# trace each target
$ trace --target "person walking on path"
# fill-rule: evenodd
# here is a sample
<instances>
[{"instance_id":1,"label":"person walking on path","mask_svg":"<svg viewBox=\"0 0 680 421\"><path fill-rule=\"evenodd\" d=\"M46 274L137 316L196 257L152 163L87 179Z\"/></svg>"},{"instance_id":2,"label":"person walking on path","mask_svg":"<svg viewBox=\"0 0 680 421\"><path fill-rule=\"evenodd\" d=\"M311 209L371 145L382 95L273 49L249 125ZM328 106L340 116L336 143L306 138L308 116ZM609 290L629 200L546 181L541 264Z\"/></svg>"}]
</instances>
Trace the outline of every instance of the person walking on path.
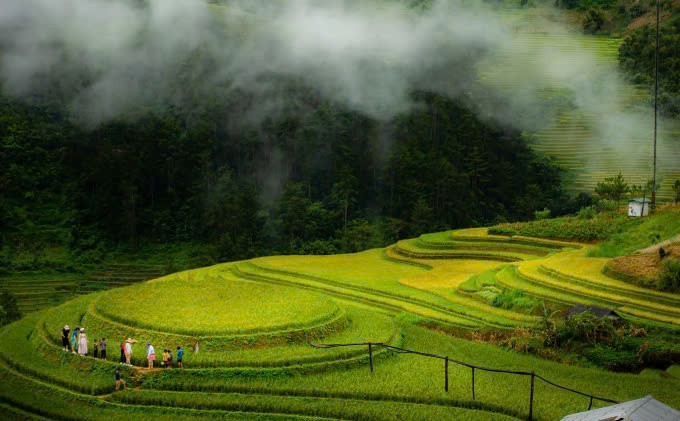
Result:
<instances>
[{"instance_id":1,"label":"person walking on path","mask_svg":"<svg viewBox=\"0 0 680 421\"><path fill-rule=\"evenodd\" d=\"M65 325L63 329L62 330L62 342L63 350L65 351L69 351L71 350L71 346L69 341L70 337L70 329L68 325Z\"/></svg>"},{"instance_id":2,"label":"person walking on path","mask_svg":"<svg viewBox=\"0 0 680 421\"><path fill-rule=\"evenodd\" d=\"M125 343L125 349L126 365L131 366L132 345L132 344L137 341L132 340L134 339L128 338Z\"/></svg>"},{"instance_id":3,"label":"person walking on path","mask_svg":"<svg viewBox=\"0 0 680 421\"><path fill-rule=\"evenodd\" d=\"M87 355L88 353L88 343L84 328L80 328L80 336L79 340L78 353L83 356Z\"/></svg>"},{"instance_id":4,"label":"person walking on path","mask_svg":"<svg viewBox=\"0 0 680 421\"><path fill-rule=\"evenodd\" d=\"M107 348L106 339L104 338L102 338L100 342L100 354L101 358L105 360L107 356L106 353L106 346Z\"/></svg>"},{"instance_id":5,"label":"person walking on path","mask_svg":"<svg viewBox=\"0 0 680 421\"><path fill-rule=\"evenodd\" d=\"M123 389L126 389L126 383L121 377L120 368L117 368L115 372L115 392L116 390L117 392L122 384Z\"/></svg>"},{"instance_id":6,"label":"person walking on path","mask_svg":"<svg viewBox=\"0 0 680 421\"><path fill-rule=\"evenodd\" d=\"M155 358L155 350L153 346L149 343L147 343L147 351L148 369L152 369L154 364Z\"/></svg>"},{"instance_id":7,"label":"person walking on path","mask_svg":"<svg viewBox=\"0 0 680 421\"><path fill-rule=\"evenodd\" d=\"M76 327L73 331L71 337L72 352L77 354L78 350L78 340L80 327Z\"/></svg>"},{"instance_id":8,"label":"person walking on path","mask_svg":"<svg viewBox=\"0 0 680 421\"><path fill-rule=\"evenodd\" d=\"M166 367L172 369L173 365L172 361L173 357L173 355L171 349L167 349L167 355L168 353Z\"/></svg>"},{"instance_id":9,"label":"person walking on path","mask_svg":"<svg viewBox=\"0 0 680 421\"><path fill-rule=\"evenodd\" d=\"M98 339L94 339L93 344L93 355L95 359L98 359L99 355L99 341Z\"/></svg>"},{"instance_id":10,"label":"person walking on path","mask_svg":"<svg viewBox=\"0 0 680 421\"><path fill-rule=\"evenodd\" d=\"M183 362L184 350L180 347L182 346L177 346L177 362L178 368L183 368Z\"/></svg>"},{"instance_id":11,"label":"person walking on path","mask_svg":"<svg viewBox=\"0 0 680 421\"><path fill-rule=\"evenodd\" d=\"M125 342L121 342L119 347L120 349L120 364L125 364L126 360L125 349Z\"/></svg>"}]
</instances>

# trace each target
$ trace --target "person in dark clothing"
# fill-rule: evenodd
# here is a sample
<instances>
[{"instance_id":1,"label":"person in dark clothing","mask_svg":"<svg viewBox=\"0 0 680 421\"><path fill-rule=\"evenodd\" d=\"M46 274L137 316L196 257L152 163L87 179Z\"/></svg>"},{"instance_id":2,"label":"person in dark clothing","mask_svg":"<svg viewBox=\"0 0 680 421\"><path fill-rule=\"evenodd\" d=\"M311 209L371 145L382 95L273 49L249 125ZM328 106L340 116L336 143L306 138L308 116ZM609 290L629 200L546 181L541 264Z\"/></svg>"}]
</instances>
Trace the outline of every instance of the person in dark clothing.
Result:
<instances>
[{"instance_id":1,"label":"person in dark clothing","mask_svg":"<svg viewBox=\"0 0 680 421\"><path fill-rule=\"evenodd\" d=\"M117 392L122 384L123 389L126 389L126 383L121 377L120 368L117 368L114 374L115 376L115 389Z\"/></svg>"},{"instance_id":2,"label":"person in dark clothing","mask_svg":"<svg viewBox=\"0 0 680 421\"><path fill-rule=\"evenodd\" d=\"M62 342L63 350L66 351L71 351L71 345L69 341L70 339L70 329L68 325L65 325L63 329L62 330Z\"/></svg>"},{"instance_id":3,"label":"person in dark clothing","mask_svg":"<svg viewBox=\"0 0 680 421\"><path fill-rule=\"evenodd\" d=\"M94 350L93 351L94 355L93 355L95 359L98 359L99 355L99 341L98 339L94 339L93 343L94 347L93 345Z\"/></svg>"},{"instance_id":4,"label":"person in dark clothing","mask_svg":"<svg viewBox=\"0 0 680 421\"><path fill-rule=\"evenodd\" d=\"M100 342L100 355L102 359L106 359L106 346L107 346L105 337L104 339L103 337Z\"/></svg>"},{"instance_id":5,"label":"person in dark clothing","mask_svg":"<svg viewBox=\"0 0 680 421\"><path fill-rule=\"evenodd\" d=\"M122 342L120 344L120 364L124 364L126 363L125 348L125 344L126 343Z\"/></svg>"}]
</instances>

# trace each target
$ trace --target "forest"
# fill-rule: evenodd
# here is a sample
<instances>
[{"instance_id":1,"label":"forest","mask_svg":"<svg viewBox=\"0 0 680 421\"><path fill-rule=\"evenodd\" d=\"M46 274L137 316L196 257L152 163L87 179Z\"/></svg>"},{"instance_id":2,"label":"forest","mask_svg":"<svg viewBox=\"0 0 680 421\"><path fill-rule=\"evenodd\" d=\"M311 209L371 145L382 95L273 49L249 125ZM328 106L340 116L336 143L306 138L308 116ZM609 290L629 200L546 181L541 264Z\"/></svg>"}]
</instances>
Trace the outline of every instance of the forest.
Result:
<instances>
[{"instance_id":1,"label":"forest","mask_svg":"<svg viewBox=\"0 0 680 421\"><path fill-rule=\"evenodd\" d=\"M102 248L151 242L207 242L216 245L217 259L235 259L275 253L325 254L340 251L357 251L445 227L459 227L530 218L535 210L548 207L558 214L575 211L582 205L566 202L559 168L548 159L531 151L520 133L480 119L460 104L434 94L414 91L424 106L385 124L320 99L315 93L301 87L290 89L290 102L300 102L304 112L264 119L261 126L239 133L229 130L240 118L239 99L216 96L178 109L138 110L129 119L112 122L87 132L69 121L67 110L47 98L42 105L25 105L4 96L0 113L0 196L1 230L4 247L40 247L63 244L80 253Z\"/></svg>"}]
</instances>

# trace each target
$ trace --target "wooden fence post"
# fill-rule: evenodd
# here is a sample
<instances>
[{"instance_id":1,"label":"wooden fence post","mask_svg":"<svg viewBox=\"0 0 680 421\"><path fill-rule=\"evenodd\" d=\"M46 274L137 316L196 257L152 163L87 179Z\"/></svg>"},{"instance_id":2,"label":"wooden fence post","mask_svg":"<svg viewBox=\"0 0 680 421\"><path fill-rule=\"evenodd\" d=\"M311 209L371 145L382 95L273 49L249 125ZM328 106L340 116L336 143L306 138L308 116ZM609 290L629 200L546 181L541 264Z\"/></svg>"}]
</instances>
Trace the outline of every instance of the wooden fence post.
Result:
<instances>
[{"instance_id":1,"label":"wooden fence post","mask_svg":"<svg viewBox=\"0 0 680 421\"><path fill-rule=\"evenodd\" d=\"M369 354L370 368L370 372L373 373L374 369L373 364L372 345L369 341L368 346Z\"/></svg>"},{"instance_id":2,"label":"wooden fence post","mask_svg":"<svg viewBox=\"0 0 680 421\"><path fill-rule=\"evenodd\" d=\"M534 388L534 382L535 374L533 370L531 373L530 398L529 417L529 421L533 421L533 408Z\"/></svg>"},{"instance_id":3,"label":"wooden fence post","mask_svg":"<svg viewBox=\"0 0 680 421\"><path fill-rule=\"evenodd\" d=\"M445 391L448 392L449 386L448 368L449 364L449 359L447 355L445 358L445 366L444 370L445 378Z\"/></svg>"},{"instance_id":4,"label":"wooden fence post","mask_svg":"<svg viewBox=\"0 0 680 421\"><path fill-rule=\"evenodd\" d=\"M472 400L475 400L475 367L472 367Z\"/></svg>"}]
</instances>

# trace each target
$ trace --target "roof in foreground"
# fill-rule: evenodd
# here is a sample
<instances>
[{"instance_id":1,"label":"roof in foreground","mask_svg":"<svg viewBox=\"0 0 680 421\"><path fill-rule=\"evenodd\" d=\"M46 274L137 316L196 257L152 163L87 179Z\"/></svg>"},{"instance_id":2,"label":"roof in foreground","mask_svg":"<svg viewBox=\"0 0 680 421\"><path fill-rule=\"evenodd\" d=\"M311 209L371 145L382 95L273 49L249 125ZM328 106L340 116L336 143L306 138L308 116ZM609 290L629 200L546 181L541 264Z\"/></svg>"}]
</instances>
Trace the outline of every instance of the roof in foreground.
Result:
<instances>
[{"instance_id":1,"label":"roof in foreground","mask_svg":"<svg viewBox=\"0 0 680 421\"><path fill-rule=\"evenodd\" d=\"M680 420L680 412L656 400L650 394L646 397L589 411L569 415L563 418L562 421L667 421L676 421Z\"/></svg>"},{"instance_id":2,"label":"roof in foreground","mask_svg":"<svg viewBox=\"0 0 680 421\"><path fill-rule=\"evenodd\" d=\"M600 307L594 306L588 306L581 304L575 304L569 311L566 315L567 318L583 313L587 311L600 318L610 316L621 317L614 310L607 308Z\"/></svg>"}]
</instances>

